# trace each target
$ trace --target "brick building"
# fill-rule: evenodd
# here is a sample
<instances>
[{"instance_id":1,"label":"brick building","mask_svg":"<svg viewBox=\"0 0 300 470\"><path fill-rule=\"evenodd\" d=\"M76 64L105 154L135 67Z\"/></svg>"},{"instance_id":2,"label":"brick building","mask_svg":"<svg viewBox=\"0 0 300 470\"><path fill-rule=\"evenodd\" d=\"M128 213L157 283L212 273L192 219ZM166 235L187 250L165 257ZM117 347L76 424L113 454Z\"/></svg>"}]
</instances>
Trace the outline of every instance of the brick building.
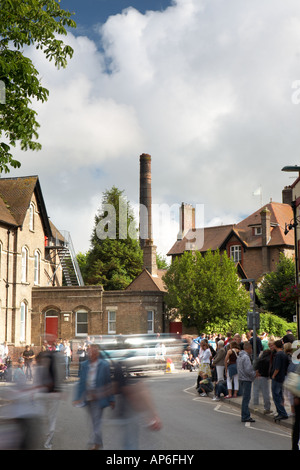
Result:
<instances>
[{"instance_id":1,"label":"brick building","mask_svg":"<svg viewBox=\"0 0 300 470\"><path fill-rule=\"evenodd\" d=\"M46 246L46 242L51 240L56 230L53 224L49 221L39 181L37 176L19 178L0 178L0 185L0 316L0 342L7 341L16 345L21 345L31 341L31 319L32 301L31 294L33 286L46 286L50 280L52 285L62 285L62 271L60 267L57 250L53 250Z\"/></svg>"},{"instance_id":2,"label":"brick building","mask_svg":"<svg viewBox=\"0 0 300 470\"><path fill-rule=\"evenodd\" d=\"M155 282L151 283L151 275L145 269L137 279L136 286L134 280L127 290L106 291L100 286L54 287L40 287L32 289L32 343L39 344L42 335L46 331L60 338L80 340L88 335L92 336L112 334L128 334L164 332L166 327L164 320L163 300L164 292Z\"/></svg>"},{"instance_id":3,"label":"brick building","mask_svg":"<svg viewBox=\"0 0 300 470\"><path fill-rule=\"evenodd\" d=\"M264 274L274 270L279 260L280 252L289 257L294 257L294 239L292 233L285 233L285 226L293 217L291 205L287 203L288 199L284 199L283 203L270 202L237 224L208 227L198 230L195 226L194 208L187 204L182 204L180 210L180 230L178 239L167 254L173 258L179 256L186 250L197 250L204 253L208 250L226 252L236 263L240 278L251 278L258 281ZM288 198L289 195L285 193L283 197Z\"/></svg>"}]
</instances>

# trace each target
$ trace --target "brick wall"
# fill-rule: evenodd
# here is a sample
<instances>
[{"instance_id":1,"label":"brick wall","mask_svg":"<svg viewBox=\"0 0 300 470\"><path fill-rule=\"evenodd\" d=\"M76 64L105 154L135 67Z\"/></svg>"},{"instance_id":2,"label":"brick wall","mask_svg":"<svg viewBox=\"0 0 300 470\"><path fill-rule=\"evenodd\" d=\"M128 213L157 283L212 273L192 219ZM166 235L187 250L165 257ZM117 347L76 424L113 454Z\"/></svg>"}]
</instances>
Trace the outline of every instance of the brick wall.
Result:
<instances>
[{"instance_id":1,"label":"brick wall","mask_svg":"<svg viewBox=\"0 0 300 470\"><path fill-rule=\"evenodd\" d=\"M64 287L32 288L32 321L31 342L35 345L40 345L45 332L46 314L49 310L55 311L58 319L58 338L67 339L80 339L76 333L76 312L81 309L88 313L88 335L101 335L108 334L108 311L116 311L116 334L124 334L147 333L148 329L147 320L147 312L151 309L154 313L154 332L163 332L163 301L164 293L159 291L145 292L117 291L103 292L102 286L85 286L83 287Z\"/></svg>"}]
</instances>

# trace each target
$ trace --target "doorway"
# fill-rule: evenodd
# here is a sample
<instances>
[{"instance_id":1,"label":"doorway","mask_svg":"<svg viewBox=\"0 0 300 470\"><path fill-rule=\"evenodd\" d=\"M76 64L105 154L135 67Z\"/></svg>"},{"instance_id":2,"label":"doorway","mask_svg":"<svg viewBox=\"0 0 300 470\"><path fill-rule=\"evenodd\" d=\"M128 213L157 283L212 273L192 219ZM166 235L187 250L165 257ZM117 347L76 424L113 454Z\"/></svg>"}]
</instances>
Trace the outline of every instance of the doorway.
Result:
<instances>
[{"instance_id":1,"label":"doorway","mask_svg":"<svg viewBox=\"0 0 300 470\"><path fill-rule=\"evenodd\" d=\"M56 340L58 337L58 316L46 316L45 323L45 334L55 338Z\"/></svg>"}]
</instances>

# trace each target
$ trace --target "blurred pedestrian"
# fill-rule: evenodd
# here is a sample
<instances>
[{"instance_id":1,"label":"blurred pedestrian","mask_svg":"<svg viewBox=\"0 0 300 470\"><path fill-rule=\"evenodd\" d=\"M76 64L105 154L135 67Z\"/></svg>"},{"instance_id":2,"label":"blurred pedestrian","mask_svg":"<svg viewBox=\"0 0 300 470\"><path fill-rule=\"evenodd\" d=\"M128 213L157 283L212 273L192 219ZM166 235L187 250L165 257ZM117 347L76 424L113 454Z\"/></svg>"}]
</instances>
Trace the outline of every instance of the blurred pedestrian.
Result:
<instances>
[{"instance_id":1,"label":"blurred pedestrian","mask_svg":"<svg viewBox=\"0 0 300 470\"><path fill-rule=\"evenodd\" d=\"M159 431L163 425L158 415L150 393L141 377L134 377L129 374L130 368L128 369L126 365L126 361L122 361L122 367L120 363L114 363L113 368L113 390L116 400L116 405L114 411L110 414L111 418L110 423L117 422L116 434L120 434L120 443L121 449L128 450L139 450L139 435L142 426L147 428L151 431Z\"/></svg>"},{"instance_id":2,"label":"blurred pedestrian","mask_svg":"<svg viewBox=\"0 0 300 470\"><path fill-rule=\"evenodd\" d=\"M86 406L91 422L91 432L89 444L91 450L95 450L103 448L102 431L102 416L104 408L109 407L114 408L115 399L112 390L112 386L110 372L110 368L108 362L100 357L100 352L98 344L90 344L88 348L88 360L82 363L81 371L78 384L75 391L75 395L73 403L74 406Z\"/></svg>"},{"instance_id":3,"label":"blurred pedestrian","mask_svg":"<svg viewBox=\"0 0 300 470\"><path fill-rule=\"evenodd\" d=\"M42 348L42 351L37 355L36 360L37 362L35 374L35 384L40 392L39 397L43 406L46 419L46 436L44 446L47 449L52 449L53 445L53 440L56 427L56 423L59 405L63 395L63 385L64 363L62 353L56 350L53 343L49 339L48 349Z\"/></svg>"}]
</instances>

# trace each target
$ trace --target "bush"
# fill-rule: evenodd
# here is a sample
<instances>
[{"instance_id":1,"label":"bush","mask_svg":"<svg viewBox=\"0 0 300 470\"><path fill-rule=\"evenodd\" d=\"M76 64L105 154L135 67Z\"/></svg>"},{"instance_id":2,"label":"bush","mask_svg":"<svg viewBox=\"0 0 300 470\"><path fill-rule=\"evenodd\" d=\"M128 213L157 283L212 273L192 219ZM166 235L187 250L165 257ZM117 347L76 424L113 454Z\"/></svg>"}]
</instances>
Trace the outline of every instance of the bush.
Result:
<instances>
[{"instance_id":1,"label":"bush","mask_svg":"<svg viewBox=\"0 0 300 470\"><path fill-rule=\"evenodd\" d=\"M278 337L282 337L286 334L286 330L289 329L291 330L295 337L297 337L297 327L296 323L290 323L282 318L268 312L260 313L260 332L264 331L271 335Z\"/></svg>"},{"instance_id":2,"label":"bush","mask_svg":"<svg viewBox=\"0 0 300 470\"><path fill-rule=\"evenodd\" d=\"M291 330L295 337L297 337L297 327L296 323L290 323L280 317L268 312L260 313L260 328L261 329L257 330L258 334L266 331L269 335L277 337L282 337L286 334L286 330L289 329ZM243 315L241 316L233 317L228 321L218 321L209 323L206 327L204 332L208 334L219 333L225 335L230 330L233 334L237 333L242 334L248 332L247 323L247 315Z\"/></svg>"}]
</instances>

